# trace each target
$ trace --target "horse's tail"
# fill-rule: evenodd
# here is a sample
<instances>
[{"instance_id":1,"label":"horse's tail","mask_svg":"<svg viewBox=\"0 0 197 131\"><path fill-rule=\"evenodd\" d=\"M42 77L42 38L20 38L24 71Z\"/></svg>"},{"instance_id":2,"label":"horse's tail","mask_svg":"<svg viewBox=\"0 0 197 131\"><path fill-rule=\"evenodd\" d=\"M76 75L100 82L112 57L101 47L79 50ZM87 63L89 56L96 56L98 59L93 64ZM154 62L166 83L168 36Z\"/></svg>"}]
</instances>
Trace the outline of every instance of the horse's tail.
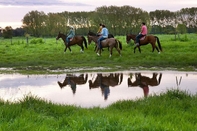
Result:
<instances>
[{"instance_id":1,"label":"horse's tail","mask_svg":"<svg viewBox=\"0 0 197 131\"><path fill-rule=\"evenodd\" d=\"M159 38L156 36L154 37L158 40L157 41L160 51L162 51L162 49Z\"/></svg>"},{"instance_id":2,"label":"horse's tail","mask_svg":"<svg viewBox=\"0 0 197 131\"><path fill-rule=\"evenodd\" d=\"M118 40L116 38L116 40L119 45L120 50L122 50L122 43Z\"/></svg>"},{"instance_id":3,"label":"horse's tail","mask_svg":"<svg viewBox=\"0 0 197 131\"><path fill-rule=\"evenodd\" d=\"M87 42L84 36L82 36L83 41L85 44L86 50L87 48Z\"/></svg>"}]
</instances>

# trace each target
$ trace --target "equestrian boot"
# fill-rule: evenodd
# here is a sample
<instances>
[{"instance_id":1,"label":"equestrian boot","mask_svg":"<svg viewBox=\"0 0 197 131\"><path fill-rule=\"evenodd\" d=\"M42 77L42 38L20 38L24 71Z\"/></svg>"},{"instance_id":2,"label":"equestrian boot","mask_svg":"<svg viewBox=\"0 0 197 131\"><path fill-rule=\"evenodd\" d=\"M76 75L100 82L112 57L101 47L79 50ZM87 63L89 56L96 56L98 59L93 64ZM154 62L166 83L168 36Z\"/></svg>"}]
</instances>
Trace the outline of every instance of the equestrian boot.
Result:
<instances>
[{"instance_id":1,"label":"equestrian boot","mask_svg":"<svg viewBox=\"0 0 197 131\"><path fill-rule=\"evenodd\" d=\"M137 46L139 46L139 43L134 44Z\"/></svg>"}]
</instances>

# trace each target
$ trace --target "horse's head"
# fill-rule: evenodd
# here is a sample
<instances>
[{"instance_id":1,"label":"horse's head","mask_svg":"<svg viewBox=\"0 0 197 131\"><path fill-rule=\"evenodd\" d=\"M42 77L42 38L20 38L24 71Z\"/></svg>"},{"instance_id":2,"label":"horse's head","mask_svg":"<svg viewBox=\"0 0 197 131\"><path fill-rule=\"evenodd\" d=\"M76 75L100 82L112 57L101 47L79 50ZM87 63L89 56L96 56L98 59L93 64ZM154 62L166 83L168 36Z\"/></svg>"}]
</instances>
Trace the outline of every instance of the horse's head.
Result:
<instances>
[{"instance_id":1,"label":"horse's head","mask_svg":"<svg viewBox=\"0 0 197 131\"><path fill-rule=\"evenodd\" d=\"M126 37L126 41L128 45L131 39L135 41L135 39L136 35L131 34L127 34Z\"/></svg>"},{"instance_id":2,"label":"horse's head","mask_svg":"<svg viewBox=\"0 0 197 131\"><path fill-rule=\"evenodd\" d=\"M130 40L129 34L127 34L126 37L126 43L129 44Z\"/></svg>"},{"instance_id":3,"label":"horse's head","mask_svg":"<svg viewBox=\"0 0 197 131\"><path fill-rule=\"evenodd\" d=\"M65 39L66 37L63 33L59 32L56 38L57 41L59 38Z\"/></svg>"},{"instance_id":4,"label":"horse's head","mask_svg":"<svg viewBox=\"0 0 197 131\"><path fill-rule=\"evenodd\" d=\"M88 34L88 35L92 36L96 36L97 34L93 32L89 31Z\"/></svg>"},{"instance_id":5,"label":"horse's head","mask_svg":"<svg viewBox=\"0 0 197 131\"><path fill-rule=\"evenodd\" d=\"M88 40L88 44L91 44L92 40L92 36L89 35L87 36Z\"/></svg>"}]
</instances>

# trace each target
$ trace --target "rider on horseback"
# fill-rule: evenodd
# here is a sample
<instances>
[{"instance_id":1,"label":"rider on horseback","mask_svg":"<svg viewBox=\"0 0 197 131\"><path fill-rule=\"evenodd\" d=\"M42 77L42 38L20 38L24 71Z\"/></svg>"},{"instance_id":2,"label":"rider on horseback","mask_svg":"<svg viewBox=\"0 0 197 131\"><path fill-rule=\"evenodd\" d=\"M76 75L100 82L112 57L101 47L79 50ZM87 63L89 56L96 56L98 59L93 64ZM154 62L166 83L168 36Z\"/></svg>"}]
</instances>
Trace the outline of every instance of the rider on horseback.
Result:
<instances>
[{"instance_id":1,"label":"rider on horseback","mask_svg":"<svg viewBox=\"0 0 197 131\"><path fill-rule=\"evenodd\" d=\"M142 21L141 31L136 37L136 46L139 46L140 38L142 38L142 37L147 35L148 31L146 26L144 21L143 23Z\"/></svg>"},{"instance_id":2,"label":"rider on horseback","mask_svg":"<svg viewBox=\"0 0 197 131\"><path fill-rule=\"evenodd\" d=\"M70 26L70 30L68 34L67 35L67 39L66 37L67 46L69 44L70 40L71 39L75 36L75 32L73 26Z\"/></svg>"},{"instance_id":3,"label":"rider on horseback","mask_svg":"<svg viewBox=\"0 0 197 131\"><path fill-rule=\"evenodd\" d=\"M102 29L100 35L100 36L97 42L98 42L98 45L100 49L102 48L101 43L101 41L107 38L108 38L108 33L109 35L108 29L104 26L106 25L102 25Z\"/></svg>"}]
</instances>

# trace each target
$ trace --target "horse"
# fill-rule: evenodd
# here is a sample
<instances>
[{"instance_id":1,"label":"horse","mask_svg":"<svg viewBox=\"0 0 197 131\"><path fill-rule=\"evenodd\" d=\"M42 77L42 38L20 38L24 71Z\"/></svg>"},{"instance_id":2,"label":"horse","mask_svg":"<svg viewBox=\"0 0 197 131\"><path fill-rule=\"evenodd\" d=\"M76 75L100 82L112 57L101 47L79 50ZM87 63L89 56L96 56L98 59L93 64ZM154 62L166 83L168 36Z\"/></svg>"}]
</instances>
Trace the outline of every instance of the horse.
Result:
<instances>
[{"instance_id":1,"label":"horse","mask_svg":"<svg viewBox=\"0 0 197 131\"><path fill-rule=\"evenodd\" d=\"M128 80L128 87L133 87L138 86L142 88L144 93L144 96L147 97L149 92L149 87L147 86L158 86L160 84L162 76L162 73L160 73L158 78L157 79L158 74L157 73L153 73L152 78L150 78L146 76L142 76L141 73L136 73L135 76L135 80L133 83L129 77Z\"/></svg>"},{"instance_id":2,"label":"horse","mask_svg":"<svg viewBox=\"0 0 197 131\"><path fill-rule=\"evenodd\" d=\"M74 95L76 92L76 85L82 85L86 83L88 78L88 75L86 74L81 74L78 76L71 74L67 74L67 75L64 80L63 82L57 81L59 82L57 82L61 89L66 86L69 85L70 85Z\"/></svg>"},{"instance_id":3,"label":"horse","mask_svg":"<svg viewBox=\"0 0 197 131\"><path fill-rule=\"evenodd\" d=\"M143 40L141 38L140 41L139 46L135 46L134 48L134 52L135 54L135 49L138 47L139 52L141 53L141 51L140 46L149 44L149 42L152 46L152 52L154 52L155 47L159 54L161 50L162 52L162 48L158 37L156 36L151 35L147 35ZM131 39L135 42L136 40L136 35L132 34L128 34L126 35L126 39L127 45L129 43ZM156 41L158 43L159 49L156 45Z\"/></svg>"},{"instance_id":4,"label":"horse","mask_svg":"<svg viewBox=\"0 0 197 131\"><path fill-rule=\"evenodd\" d=\"M102 41L101 40L101 44L102 48L104 48L108 47L110 51L110 55L109 57L113 56L112 55L112 51L114 47L115 47L121 57L121 53L120 50L122 50L122 43L118 40L114 38L108 38L106 39ZM88 41L89 45L93 40L95 42L96 46L96 52L99 57L101 54L101 49L100 49L98 44L97 43L99 36L92 36L88 35ZM99 50L99 54L98 52Z\"/></svg>"},{"instance_id":5,"label":"horse","mask_svg":"<svg viewBox=\"0 0 197 131\"><path fill-rule=\"evenodd\" d=\"M87 42L84 36L76 36L78 35L74 36L74 37L69 43L68 45L66 41L67 36L62 33L59 32L56 38L57 41L60 37L64 42L65 46L65 48L64 52L66 52L67 48L71 51L69 52L72 52L70 46L76 45L76 44L81 47L81 52L84 52L84 48L83 43L85 44L86 50L87 48Z\"/></svg>"},{"instance_id":6,"label":"horse","mask_svg":"<svg viewBox=\"0 0 197 131\"><path fill-rule=\"evenodd\" d=\"M95 88L99 88L100 86L102 95L104 95L104 98L106 101L110 92L110 86L113 87L114 87L121 84L123 79L123 74L121 73L117 73L113 74L111 73L107 76L102 75L104 74L98 73L96 79L94 81L90 80L88 81L89 83L89 89Z\"/></svg>"},{"instance_id":7,"label":"horse","mask_svg":"<svg viewBox=\"0 0 197 131\"><path fill-rule=\"evenodd\" d=\"M162 73L159 74L159 78L157 73L153 73L152 78L145 76L141 75L141 73L136 73L135 76L135 80L133 83L129 77L128 80L128 87L139 86L139 83L143 82L147 84L147 85L154 86L158 86L160 84L162 76Z\"/></svg>"},{"instance_id":8,"label":"horse","mask_svg":"<svg viewBox=\"0 0 197 131\"><path fill-rule=\"evenodd\" d=\"M93 36L99 36L99 35L91 31L90 32L89 30L88 35ZM114 35L112 34L108 34L108 38L114 38ZM96 51L97 44L97 40L95 43L95 47L94 51ZM90 41L89 44L91 43ZM109 52L109 47L108 50ZM119 42L120 42L120 41L119 40ZM103 52L103 49L102 50Z\"/></svg>"}]
</instances>

